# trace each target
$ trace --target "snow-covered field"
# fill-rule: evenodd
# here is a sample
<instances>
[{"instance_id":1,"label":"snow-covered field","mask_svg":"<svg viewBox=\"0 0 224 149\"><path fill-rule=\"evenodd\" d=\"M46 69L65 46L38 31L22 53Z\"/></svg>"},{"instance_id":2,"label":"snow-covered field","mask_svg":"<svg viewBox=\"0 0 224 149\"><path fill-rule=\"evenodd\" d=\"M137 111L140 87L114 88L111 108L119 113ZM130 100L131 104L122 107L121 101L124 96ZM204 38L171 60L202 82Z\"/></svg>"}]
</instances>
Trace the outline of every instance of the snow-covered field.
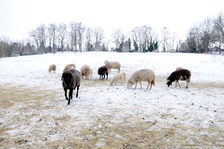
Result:
<instances>
[{"instance_id":1,"label":"snow-covered field","mask_svg":"<svg viewBox=\"0 0 224 149\"><path fill-rule=\"evenodd\" d=\"M66 53L49 54L7 58L0 58L0 148L224 148L224 57L216 55L167 53L124 53L102 52L90 52L78 53L64 52ZM119 61L121 64L121 71L126 73L128 77L135 71L144 68L152 69L156 75L156 85L152 87L152 90L145 90L147 84L143 82L143 89L127 89L126 85L109 86L110 79L118 73L114 69L109 75L109 80L102 81L98 80L97 69L101 66L105 60ZM82 80L78 98L73 98L70 106L67 106L60 79L64 66L70 63L74 63L78 70L84 64L90 65L93 70L93 78L90 80ZM188 89L184 88L186 82L181 82L182 88L175 88L173 84L169 89L166 85L166 79L173 70L179 66L189 69L192 74L191 82ZM48 73L48 66L53 63L57 65L57 73Z\"/></svg>"}]
</instances>

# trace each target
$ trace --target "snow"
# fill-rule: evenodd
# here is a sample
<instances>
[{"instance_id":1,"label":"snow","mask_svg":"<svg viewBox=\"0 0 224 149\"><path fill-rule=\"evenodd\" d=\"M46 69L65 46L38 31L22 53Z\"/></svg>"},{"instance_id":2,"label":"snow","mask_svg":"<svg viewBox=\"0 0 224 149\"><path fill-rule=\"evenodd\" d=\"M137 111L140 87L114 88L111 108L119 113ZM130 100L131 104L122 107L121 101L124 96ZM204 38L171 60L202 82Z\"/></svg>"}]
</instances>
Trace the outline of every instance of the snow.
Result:
<instances>
[{"instance_id":1,"label":"snow","mask_svg":"<svg viewBox=\"0 0 224 149\"><path fill-rule=\"evenodd\" d=\"M107 139L110 137L119 139L124 141L130 139L118 131L108 132L103 130L107 128L122 127L133 127L137 129L141 123L151 126L155 121L155 125L148 129L157 130L162 133L164 129L178 128L184 126L184 129L179 132L175 131L175 135L182 135L187 136L186 140L190 144L195 143L195 138L200 140L201 136L208 135L213 136L219 140L212 146L223 145L224 138L223 136L224 116L224 89L224 60L223 56L199 54L167 53L125 53L103 52L85 52L81 53L65 52L64 53L48 54L28 56L5 58L0 58L0 86L11 86L21 88L29 88L38 92L38 97L43 98L40 102L31 98L28 102L13 101L12 105L6 108L0 110L0 128L8 128L9 130L5 132L4 137L28 137L28 144L34 145L39 144L45 146L47 141L57 141L66 136L80 140L93 140L94 137L86 132L95 130L97 136L99 136L93 144L96 147L103 147L107 146ZM128 89L126 85L109 86L109 81L98 81L97 69L104 64L104 60L119 61L121 64L121 71L126 73L129 78L132 73L139 69L146 68L153 70L156 75L156 85L152 87L152 90L145 90L147 84L143 82L143 89ZM88 64L93 70L93 78L90 80L82 80L78 99L74 97L69 107L67 105L61 83L61 76L64 66L70 63L74 63L79 71L83 64ZM176 67L181 67L189 69L193 75L188 89L184 88L186 82L181 82L182 88L166 87L166 79L170 73L174 71ZM48 73L48 66L53 63L57 65L57 69L56 73ZM54 93L55 97L47 96L44 90ZM109 75L109 79L116 75L117 71L113 70ZM165 137L170 134L164 131ZM181 145L176 141L174 145ZM216 129L217 131L211 132L210 130ZM203 141L200 145L206 145ZM184 130L191 127L189 131ZM193 132L195 127L197 133ZM172 137L166 140L172 140Z\"/></svg>"}]
</instances>

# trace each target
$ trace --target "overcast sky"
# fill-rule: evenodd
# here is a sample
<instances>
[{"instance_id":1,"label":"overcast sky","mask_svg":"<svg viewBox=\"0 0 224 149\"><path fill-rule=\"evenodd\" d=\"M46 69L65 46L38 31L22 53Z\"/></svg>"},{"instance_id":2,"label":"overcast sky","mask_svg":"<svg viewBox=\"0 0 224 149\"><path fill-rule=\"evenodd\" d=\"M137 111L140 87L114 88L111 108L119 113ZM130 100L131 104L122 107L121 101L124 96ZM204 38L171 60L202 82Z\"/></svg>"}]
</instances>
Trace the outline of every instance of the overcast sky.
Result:
<instances>
[{"instance_id":1,"label":"overcast sky","mask_svg":"<svg viewBox=\"0 0 224 149\"><path fill-rule=\"evenodd\" d=\"M29 32L37 27L39 24L60 23L81 22L86 26L93 27L102 27L104 30L107 36L111 34L115 28L121 28L126 33L134 27L144 25L148 25L157 30L160 33L163 27L167 27L171 32L176 32L180 39L184 37L189 29L195 24L202 21L208 17L216 17L220 12L224 12L224 0L0 0L0 37L6 36L14 40L20 40L25 39L29 36Z\"/></svg>"}]
</instances>

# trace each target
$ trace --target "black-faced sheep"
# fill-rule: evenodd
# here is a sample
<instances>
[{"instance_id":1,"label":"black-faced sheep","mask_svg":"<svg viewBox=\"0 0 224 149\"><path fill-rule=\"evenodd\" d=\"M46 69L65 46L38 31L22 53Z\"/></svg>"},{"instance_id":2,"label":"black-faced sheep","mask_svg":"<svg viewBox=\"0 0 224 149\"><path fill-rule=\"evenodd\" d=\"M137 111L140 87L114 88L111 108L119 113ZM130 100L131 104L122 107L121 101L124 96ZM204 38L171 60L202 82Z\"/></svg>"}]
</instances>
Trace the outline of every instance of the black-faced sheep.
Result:
<instances>
[{"instance_id":1,"label":"black-faced sheep","mask_svg":"<svg viewBox=\"0 0 224 149\"><path fill-rule=\"evenodd\" d=\"M130 87L134 84L136 84L135 87L136 89L138 81L140 83L140 87L142 88L141 81L147 81L148 83L148 85L146 89L148 89L150 84L150 89L152 88L152 85L155 85L155 74L152 70L148 69L141 69L141 70L134 72L128 81L128 87Z\"/></svg>"},{"instance_id":2,"label":"black-faced sheep","mask_svg":"<svg viewBox=\"0 0 224 149\"><path fill-rule=\"evenodd\" d=\"M116 83L121 83L122 86L123 82L124 84L126 79L126 75L123 71L122 73L120 73L113 77L114 78L111 80L110 84L112 87L114 83L116 86Z\"/></svg>"},{"instance_id":3,"label":"black-faced sheep","mask_svg":"<svg viewBox=\"0 0 224 149\"><path fill-rule=\"evenodd\" d=\"M51 64L48 69L49 74L50 72L54 72L55 74L56 70L56 65L55 64Z\"/></svg>"},{"instance_id":4,"label":"black-faced sheep","mask_svg":"<svg viewBox=\"0 0 224 149\"><path fill-rule=\"evenodd\" d=\"M68 100L68 106L70 103L70 101L73 97L73 89L74 91L77 87L76 97L78 97L78 94L80 85L80 81L81 77L80 72L75 69L68 69L70 70L65 70L62 75L62 85L64 89L65 95L66 100ZM67 96L67 91L69 88L69 99Z\"/></svg>"},{"instance_id":5,"label":"black-faced sheep","mask_svg":"<svg viewBox=\"0 0 224 149\"><path fill-rule=\"evenodd\" d=\"M90 66L85 64L85 65L82 66L80 70L82 78L82 80L85 76L85 80L86 79L90 80L89 79L92 74L92 71L90 67Z\"/></svg>"},{"instance_id":6,"label":"black-faced sheep","mask_svg":"<svg viewBox=\"0 0 224 149\"><path fill-rule=\"evenodd\" d=\"M100 75L99 80L101 80L105 79L105 74L107 77L106 79L108 79L108 68L107 66L100 66L102 67L98 68L98 74Z\"/></svg>"},{"instance_id":7,"label":"black-faced sheep","mask_svg":"<svg viewBox=\"0 0 224 149\"><path fill-rule=\"evenodd\" d=\"M107 61L107 59L104 63L108 68L110 72L112 68L113 69L117 69L119 74L121 65L119 62Z\"/></svg>"},{"instance_id":8,"label":"black-faced sheep","mask_svg":"<svg viewBox=\"0 0 224 149\"><path fill-rule=\"evenodd\" d=\"M176 83L175 87L176 87L178 82L179 87L181 87L179 83L179 80L185 80L187 83L186 88L188 88L188 84L190 83L191 76L191 72L189 70L185 69L180 69L182 70L175 71L171 73L171 74L167 79L167 83L165 83L169 86L168 87L173 84L171 83L175 81L176 81Z\"/></svg>"}]
</instances>

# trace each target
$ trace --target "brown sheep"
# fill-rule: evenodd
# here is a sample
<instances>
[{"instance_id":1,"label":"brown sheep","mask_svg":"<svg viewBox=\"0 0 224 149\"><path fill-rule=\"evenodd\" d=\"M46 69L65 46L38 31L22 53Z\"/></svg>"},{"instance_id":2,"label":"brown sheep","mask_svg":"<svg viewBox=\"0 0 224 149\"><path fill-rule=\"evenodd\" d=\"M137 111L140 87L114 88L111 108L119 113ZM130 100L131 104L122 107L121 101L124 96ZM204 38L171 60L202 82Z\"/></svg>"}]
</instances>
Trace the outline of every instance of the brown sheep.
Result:
<instances>
[{"instance_id":1,"label":"brown sheep","mask_svg":"<svg viewBox=\"0 0 224 149\"><path fill-rule=\"evenodd\" d=\"M48 72L51 73L49 72L54 72L55 74L56 70L56 65L55 64L51 64L49 67Z\"/></svg>"},{"instance_id":2,"label":"brown sheep","mask_svg":"<svg viewBox=\"0 0 224 149\"><path fill-rule=\"evenodd\" d=\"M168 87L173 84L171 83L175 81L176 83L175 87L177 87L177 82L180 88L181 87L179 83L179 80L185 80L187 83L186 88L188 88L188 84L190 83L191 76L191 72L189 70L185 69L183 69L176 71L172 72L168 78L167 79L167 83L165 83L169 86Z\"/></svg>"},{"instance_id":3,"label":"brown sheep","mask_svg":"<svg viewBox=\"0 0 224 149\"><path fill-rule=\"evenodd\" d=\"M81 76L79 71L75 69L69 69L71 70L67 70L63 71L62 78L62 85L64 89L65 95L66 100L68 100L68 106L70 103L70 101L73 97L73 89L74 91L77 87L76 97L77 99L80 85L80 82ZM69 99L67 96L67 89L69 89Z\"/></svg>"},{"instance_id":4,"label":"brown sheep","mask_svg":"<svg viewBox=\"0 0 224 149\"><path fill-rule=\"evenodd\" d=\"M135 85L135 90L137 86L138 81L139 83L141 88L142 88L141 81L147 81L148 83L148 85L146 89L148 89L150 84L150 89L152 88L152 85L155 85L155 74L152 70L148 69L142 69L138 71L137 71L134 73L132 75L128 81L128 87L131 87L134 83Z\"/></svg>"}]
</instances>

